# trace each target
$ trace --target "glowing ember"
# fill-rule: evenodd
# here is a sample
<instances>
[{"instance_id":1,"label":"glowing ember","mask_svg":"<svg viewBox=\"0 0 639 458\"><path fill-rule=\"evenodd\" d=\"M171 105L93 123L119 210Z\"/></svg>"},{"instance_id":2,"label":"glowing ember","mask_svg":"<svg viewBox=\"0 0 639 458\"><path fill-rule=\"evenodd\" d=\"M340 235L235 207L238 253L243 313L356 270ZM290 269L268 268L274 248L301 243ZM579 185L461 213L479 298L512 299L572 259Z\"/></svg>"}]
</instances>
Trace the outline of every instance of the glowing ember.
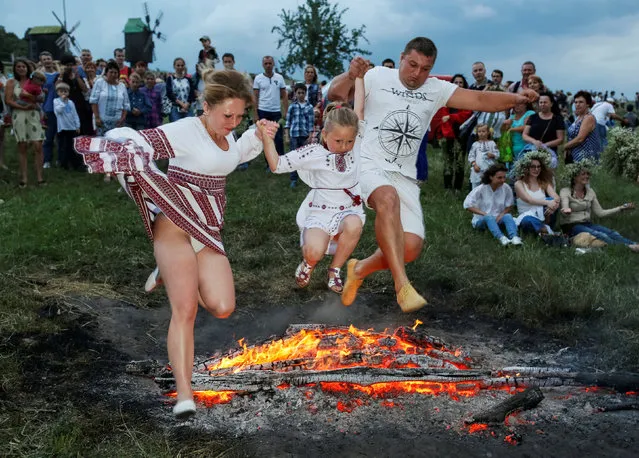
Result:
<instances>
[{"instance_id":1,"label":"glowing ember","mask_svg":"<svg viewBox=\"0 0 639 458\"><path fill-rule=\"evenodd\" d=\"M471 423L468 428L470 433L472 434L487 430L489 427L489 425L484 423Z\"/></svg>"},{"instance_id":2,"label":"glowing ember","mask_svg":"<svg viewBox=\"0 0 639 458\"><path fill-rule=\"evenodd\" d=\"M520 443L521 437L516 434L513 433L506 436L505 435L504 442L505 442L511 445L517 445Z\"/></svg>"}]
</instances>

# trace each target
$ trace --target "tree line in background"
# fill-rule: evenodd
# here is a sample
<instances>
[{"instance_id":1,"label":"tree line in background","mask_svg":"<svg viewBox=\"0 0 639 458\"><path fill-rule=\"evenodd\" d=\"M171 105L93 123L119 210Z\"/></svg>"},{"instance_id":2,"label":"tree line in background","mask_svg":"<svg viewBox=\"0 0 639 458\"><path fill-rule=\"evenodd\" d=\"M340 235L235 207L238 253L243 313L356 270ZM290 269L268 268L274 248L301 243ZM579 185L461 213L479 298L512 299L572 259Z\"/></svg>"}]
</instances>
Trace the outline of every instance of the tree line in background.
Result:
<instances>
[{"instance_id":1,"label":"tree line in background","mask_svg":"<svg viewBox=\"0 0 639 458\"><path fill-rule=\"evenodd\" d=\"M11 32L7 32L4 26L0 26L0 60L4 62L12 62L12 54L16 56L26 56L28 53L28 40L19 37L15 34Z\"/></svg>"}]
</instances>

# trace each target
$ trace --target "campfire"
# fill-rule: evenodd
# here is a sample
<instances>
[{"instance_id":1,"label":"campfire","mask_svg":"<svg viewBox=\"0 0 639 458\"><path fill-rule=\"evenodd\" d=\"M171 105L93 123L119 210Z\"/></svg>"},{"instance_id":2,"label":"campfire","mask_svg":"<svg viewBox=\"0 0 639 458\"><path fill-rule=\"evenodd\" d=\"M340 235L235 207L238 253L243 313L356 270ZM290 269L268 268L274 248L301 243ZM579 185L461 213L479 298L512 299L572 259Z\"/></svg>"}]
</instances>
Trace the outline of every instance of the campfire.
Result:
<instances>
[{"instance_id":1,"label":"campfire","mask_svg":"<svg viewBox=\"0 0 639 458\"><path fill-rule=\"evenodd\" d=\"M509 425L515 413L535 408L545 397L540 388L565 388L560 397L554 397L552 403L571 398L571 392L592 393L603 390L609 393L625 393L624 398L600 407L599 411L637 408L636 393L639 386L639 376L631 374L589 374L565 368L541 367L507 367L499 369L479 367L461 348L454 348L423 332L418 320L413 327L400 327L391 332L312 324L291 325L283 336L272 338L261 344L249 345L242 339L237 349L202 360L195 365L192 379L196 401L207 407L241 402L245 412L253 399L280 399L283 392L296 393L283 399L297 398L296 405L306 402L307 411L314 415L321 406L332 405L341 413L351 413L360 407L376 404L389 409L400 407L412 396L438 397L443 395L454 401L482 398L473 404L472 414L459 419L468 433L480 433L489 430L489 425ZM152 374L155 380L170 396L174 396L174 381L169 368L148 370L138 363L131 364L128 372ZM508 435L507 443L517 443L516 436ZM336 402L317 401L328 397Z\"/></svg>"}]
</instances>

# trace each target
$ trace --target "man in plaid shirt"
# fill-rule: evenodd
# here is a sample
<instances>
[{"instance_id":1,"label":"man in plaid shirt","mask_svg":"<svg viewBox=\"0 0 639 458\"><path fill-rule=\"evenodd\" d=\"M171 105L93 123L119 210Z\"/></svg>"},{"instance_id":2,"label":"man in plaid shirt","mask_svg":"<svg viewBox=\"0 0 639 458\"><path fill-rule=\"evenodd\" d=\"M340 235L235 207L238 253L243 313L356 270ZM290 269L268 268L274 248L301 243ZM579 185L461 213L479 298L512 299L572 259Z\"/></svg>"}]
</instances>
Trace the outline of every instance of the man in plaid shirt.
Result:
<instances>
[{"instance_id":1,"label":"man in plaid shirt","mask_svg":"<svg viewBox=\"0 0 639 458\"><path fill-rule=\"evenodd\" d=\"M313 108L309 103L305 101L307 89L305 84L301 83L297 83L294 88L295 101L289 106L286 118L285 131L286 140L290 142L290 151L296 149L306 144L309 136L313 130L314 124L314 112ZM292 171L290 177L291 182L289 187L296 188L298 177L297 171Z\"/></svg>"}]
</instances>

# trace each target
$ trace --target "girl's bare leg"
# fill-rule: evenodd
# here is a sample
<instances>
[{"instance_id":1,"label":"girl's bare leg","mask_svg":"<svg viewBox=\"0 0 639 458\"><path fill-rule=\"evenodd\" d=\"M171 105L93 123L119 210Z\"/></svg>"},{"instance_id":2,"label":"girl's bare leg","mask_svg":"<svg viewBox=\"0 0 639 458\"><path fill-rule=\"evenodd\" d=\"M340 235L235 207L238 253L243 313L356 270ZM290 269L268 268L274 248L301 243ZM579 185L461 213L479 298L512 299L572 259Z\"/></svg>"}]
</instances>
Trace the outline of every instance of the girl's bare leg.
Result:
<instances>
[{"instance_id":1,"label":"girl's bare leg","mask_svg":"<svg viewBox=\"0 0 639 458\"><path fill-rule=\"evenodd\" d=\"M358 215L349 215L341 222L339 232L339 238L337 242L337 247L329 268L342 268L343 265L353 252L359 241L362 231L362 221ZM329 271L329 277L331 274Z\"/></svg>"},{"instance_id":2,"label":"girl's bare leg","mask_svg":"<svg viewBox=\"0 0 639 458\"><path fill-rule=\"evenodd\" d=\"M330 238L329 234L318 228L304 229L304 244L302 248L302 253L304 258L309 265L314 266L324 257Z\"/></svg>"},{"instance_id":3,"label":"girl's bare leg","mask_svg":"<svg viewBox=\"0 0 639 458\"><path fill-rule=\"evenodd\" d=\"M27 152L28 142L18 142L19 160L19 171L21 179L21 183L28 183L27 162Z\"/></svg>"}]
</instances>

